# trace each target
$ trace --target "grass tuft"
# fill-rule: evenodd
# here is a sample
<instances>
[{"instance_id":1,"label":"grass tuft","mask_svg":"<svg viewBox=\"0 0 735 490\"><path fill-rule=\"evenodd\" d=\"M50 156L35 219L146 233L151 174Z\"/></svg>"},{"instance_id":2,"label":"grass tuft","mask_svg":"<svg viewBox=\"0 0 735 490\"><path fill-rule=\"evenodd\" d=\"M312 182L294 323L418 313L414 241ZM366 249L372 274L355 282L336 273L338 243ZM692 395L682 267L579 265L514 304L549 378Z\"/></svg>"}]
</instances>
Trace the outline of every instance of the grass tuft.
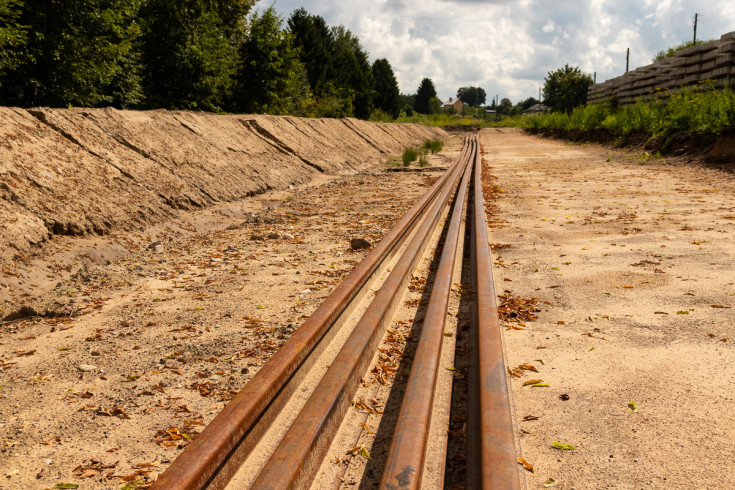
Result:
<instances>
[{"instance_id":1,"label":"grass tuft","mask_svg":"<svg viewBox=\"0 0 735 490\"><path fill-rule=\"evenodd\" d=\"M437 153L442 151L444 144L444 142L439 140L432 140L430 141L426 141L422 147L422 150L429 151L433 154Z\"/></svg>"},{"instance_id":2,"label":"grass tuft","mask_svg":"<svg viewBox=\"0 0 735 490\"><path fill-rule=\"evenodd\" d=\"M418 151L414 148L408 147L410 148L405 148L402 157L403 164L405 167L409 166L411 162L415 161L418 157Z\"/></svg>"}]
</instances>

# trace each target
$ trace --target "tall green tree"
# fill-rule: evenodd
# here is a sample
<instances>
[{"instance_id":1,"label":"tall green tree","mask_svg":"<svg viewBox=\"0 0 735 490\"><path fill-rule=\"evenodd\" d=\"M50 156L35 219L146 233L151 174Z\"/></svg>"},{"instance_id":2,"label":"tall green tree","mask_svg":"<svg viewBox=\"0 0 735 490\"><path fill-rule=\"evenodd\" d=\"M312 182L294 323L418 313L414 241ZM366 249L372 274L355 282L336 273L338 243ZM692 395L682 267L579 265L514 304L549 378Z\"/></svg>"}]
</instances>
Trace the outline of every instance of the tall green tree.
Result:
<instances>
[{"instance_id":1,"label":"tall green tree","mask_svg":"<svg viewBox=\"0 0 735 490\"><path fill-rule=\"evenodd\" d=\"M284 29L283 20L271 6L260 13L256 12L250 18L246 37L240 48L240 62L237 78L237 85L233 99L234 106L238 111L249 112L264 112L274 114L286 114L295 112L300 103L310 95L305 69L292 42L293 38L292 34Z\"/></svg>"},{"instance_id":2,"label":"tall green tree","mask_svg":"<svg viewBox=\"0 0 735 490\"><path fill-rule=\"evenodd\" d=\"M578 67L570 67L567 63L564 67L548 73L545 82L543 90L544 101L546 105L550 107L552 111L570 113L575 107L586 104L588 87L593 84L592 76L582 73Z\"/></svg>"},{"instance_id":3,"label":"tall green tree","mask_svg":"<svg viewBox=\"0 0 735 490\"><path fill-rule=\"evenodd\" d=\"M126 108L142 100L141 81L141 68L137 43L140 35L140 26L136 21L141 0L26 0L22 2L4 0L3 10L12 12L9 23L28 27L25 44L17 29L11 29L11 39L19 43L10 58L14 60L14 65L6 68L0 95L4 104L25 106L42 105L58 106L75 105L84 106L113 105Z\"/></svg>"},{"instance_id":4,"label":"tall green tree","mask_svg":"<svg viewBox=\"0 0 735 490\"><path fill-rule=\"evenodd\" d=\"M510 113L513 107L511 100L507 98L503 98L500 102L497 109L498 113L501 114L506 115Z\"/></svg>"},{"instance_id":5,"label":"tall green tree","mask_svg":"<svg viewBox=\"0 0 735 490\"><path fill-rule=\"evenodd\" d=\"M312 91L317 94L323 94L327 89L327 73L330 68L331 56L334 50L334 41L332 33L322 17L308 14L305 9L301 8L294 11L288 21L289 28L294 37L294 45L298 48L300 58L307 71L307 77Z\"/></svg>"},{"instance_id":6,"label":"tall green tree","mask_svg":"<svg viewBox=\"0 0 735 490\"><path fill-rule=\"evenodd\" d=\"M141 11L145 29L144 38L143 60L146 66L144 85L147 97L147 107L214 110L222 109L228 101L232 91L237 70L238 50L244 36L246 15L254 4L256 0L146 0Z\"/></svg>"},{"instance_id":7,"label":"tall green tree","mask_svg":"<svg viewBox=\"0 0 735 490\"><path fill-rule=\"evenodd\" d=\"M485 90L480 87L462 87L457 90L457 98L468 104L473 107L478 107L485 103L486 99L486 94Z\"/></svg>"},{"instance_id":8,"label":"tall green tree","mask_svg":"<svg viewBox=\"0 0 735 490\"><path fill-rule=\"evenodd\" d=\"M437 93L433 81L428 78L424 78L418 87L414 105L416 112L424 114L430 114L430 100L437 97Z\"/></svg>"},{"instance_id":9,"label":"tall green tree","mask_svg":"<svg viewBox=\"0 0 735 490\"><path fill-rule=\"evenodd\" d=\"M334 43L334 51L328 72L329 82L343 94L350 98L355 118L368 119L374 107L373 102L373 79L367 53L363 50L358 38L342 26L332 28Z\"/></svg>"},{"instance_id":10,"label":"tall green tree","mask_svg":"<svg viewBox=\"0 0 735 490\"><path fill-rule=\"evenodd\" d=\"M2 86L2 76L9 70L16 68L21 62L23 58L27 36L27 27L19 23L22 12L22 8L23 4L21 0L0 0L0 90Z\"/></svg>"},{"instance_id":11,"label":"tall green tree","mask_svg":"<svg viewBox=\"0 0 735 490\"><path fill-rule=\"evenodd\" d=\"M375 61L372 66L372 72L374 83L374 103L375 107L389 114L394 118L398 117L400 112L399 89L395 75L391 66L387 59L383 58Z\"/></svg>"}]
</instances>

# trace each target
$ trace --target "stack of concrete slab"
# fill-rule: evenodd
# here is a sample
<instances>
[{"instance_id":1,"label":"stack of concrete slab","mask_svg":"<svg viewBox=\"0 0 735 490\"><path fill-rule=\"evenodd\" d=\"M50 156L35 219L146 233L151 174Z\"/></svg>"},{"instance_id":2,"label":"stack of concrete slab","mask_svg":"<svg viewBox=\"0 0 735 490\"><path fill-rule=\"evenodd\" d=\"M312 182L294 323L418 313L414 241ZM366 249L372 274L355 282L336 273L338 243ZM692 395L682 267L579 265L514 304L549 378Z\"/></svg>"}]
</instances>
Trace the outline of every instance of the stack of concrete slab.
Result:
<instances>
[{"instance_id":1,"label":"stack of concrete slab","mask_svg":"<svg viewBox=\"0 0 735 490\"><path fill-rule=\"evenodd\" d=\"M735 31L722 35L720 40L699 44L679 51L673 56L646 66L628 72L623 75L589 87L588 92L588 104L599 103L616 98L622 105L631 104L638 100L648 100L656 98L665 98L683 88L703 83L713 87L722 87L730 84L730 78L735 76Z\"/></svg>"}]
</instances>

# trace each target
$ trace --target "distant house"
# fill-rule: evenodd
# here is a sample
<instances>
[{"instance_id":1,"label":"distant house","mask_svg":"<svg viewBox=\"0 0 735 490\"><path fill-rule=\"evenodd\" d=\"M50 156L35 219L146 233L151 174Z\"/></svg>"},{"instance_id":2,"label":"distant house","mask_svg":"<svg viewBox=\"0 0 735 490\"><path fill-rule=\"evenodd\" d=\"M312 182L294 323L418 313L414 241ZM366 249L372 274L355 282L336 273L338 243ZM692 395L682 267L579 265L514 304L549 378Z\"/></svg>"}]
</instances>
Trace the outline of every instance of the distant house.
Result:
<instances>
[{"instance_id":1,"label":"distant house","mask_svg":"<svg viewBox=\"0 0 735 490\"><path fill-rule=\"evenodd\" d=\"M543 112L547 112L549 109L549 107L542 104L535 104L522 111L523 114L534 114Z\"/></svg>"},{"instance_id":2,"label":"distant house","mask_svg":"<svg viewBox=\"0 0 735 490\"><path fill-rule=\"evenodd\" d=\"M447 111L452 111L459 114L464 114L464 108L469 105L465 103L460 99L454 99L450 97L447 101L442 104L441 109Z\"/></svg>"}]
</instances>

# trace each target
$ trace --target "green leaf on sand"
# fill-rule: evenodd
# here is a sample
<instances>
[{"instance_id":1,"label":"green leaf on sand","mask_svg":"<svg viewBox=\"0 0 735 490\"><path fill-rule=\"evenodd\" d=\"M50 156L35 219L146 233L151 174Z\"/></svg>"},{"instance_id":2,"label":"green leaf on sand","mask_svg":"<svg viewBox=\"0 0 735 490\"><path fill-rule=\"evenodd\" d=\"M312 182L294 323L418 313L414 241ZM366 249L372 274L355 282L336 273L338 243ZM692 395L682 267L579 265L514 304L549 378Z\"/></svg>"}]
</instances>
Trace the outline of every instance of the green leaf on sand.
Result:
<instances>
[{"instance_id":1,"label":"green leaf on sand","mask_svg":"<svg viewBox=\"0 0 735 490\"><path fill-rule=\"evenodd\" d=\"M562 444L558 442L554 441L552 444L553 448L563 450L572 450L576 449L576 446L566 444Z\"/></svg>"}]
</instances>

